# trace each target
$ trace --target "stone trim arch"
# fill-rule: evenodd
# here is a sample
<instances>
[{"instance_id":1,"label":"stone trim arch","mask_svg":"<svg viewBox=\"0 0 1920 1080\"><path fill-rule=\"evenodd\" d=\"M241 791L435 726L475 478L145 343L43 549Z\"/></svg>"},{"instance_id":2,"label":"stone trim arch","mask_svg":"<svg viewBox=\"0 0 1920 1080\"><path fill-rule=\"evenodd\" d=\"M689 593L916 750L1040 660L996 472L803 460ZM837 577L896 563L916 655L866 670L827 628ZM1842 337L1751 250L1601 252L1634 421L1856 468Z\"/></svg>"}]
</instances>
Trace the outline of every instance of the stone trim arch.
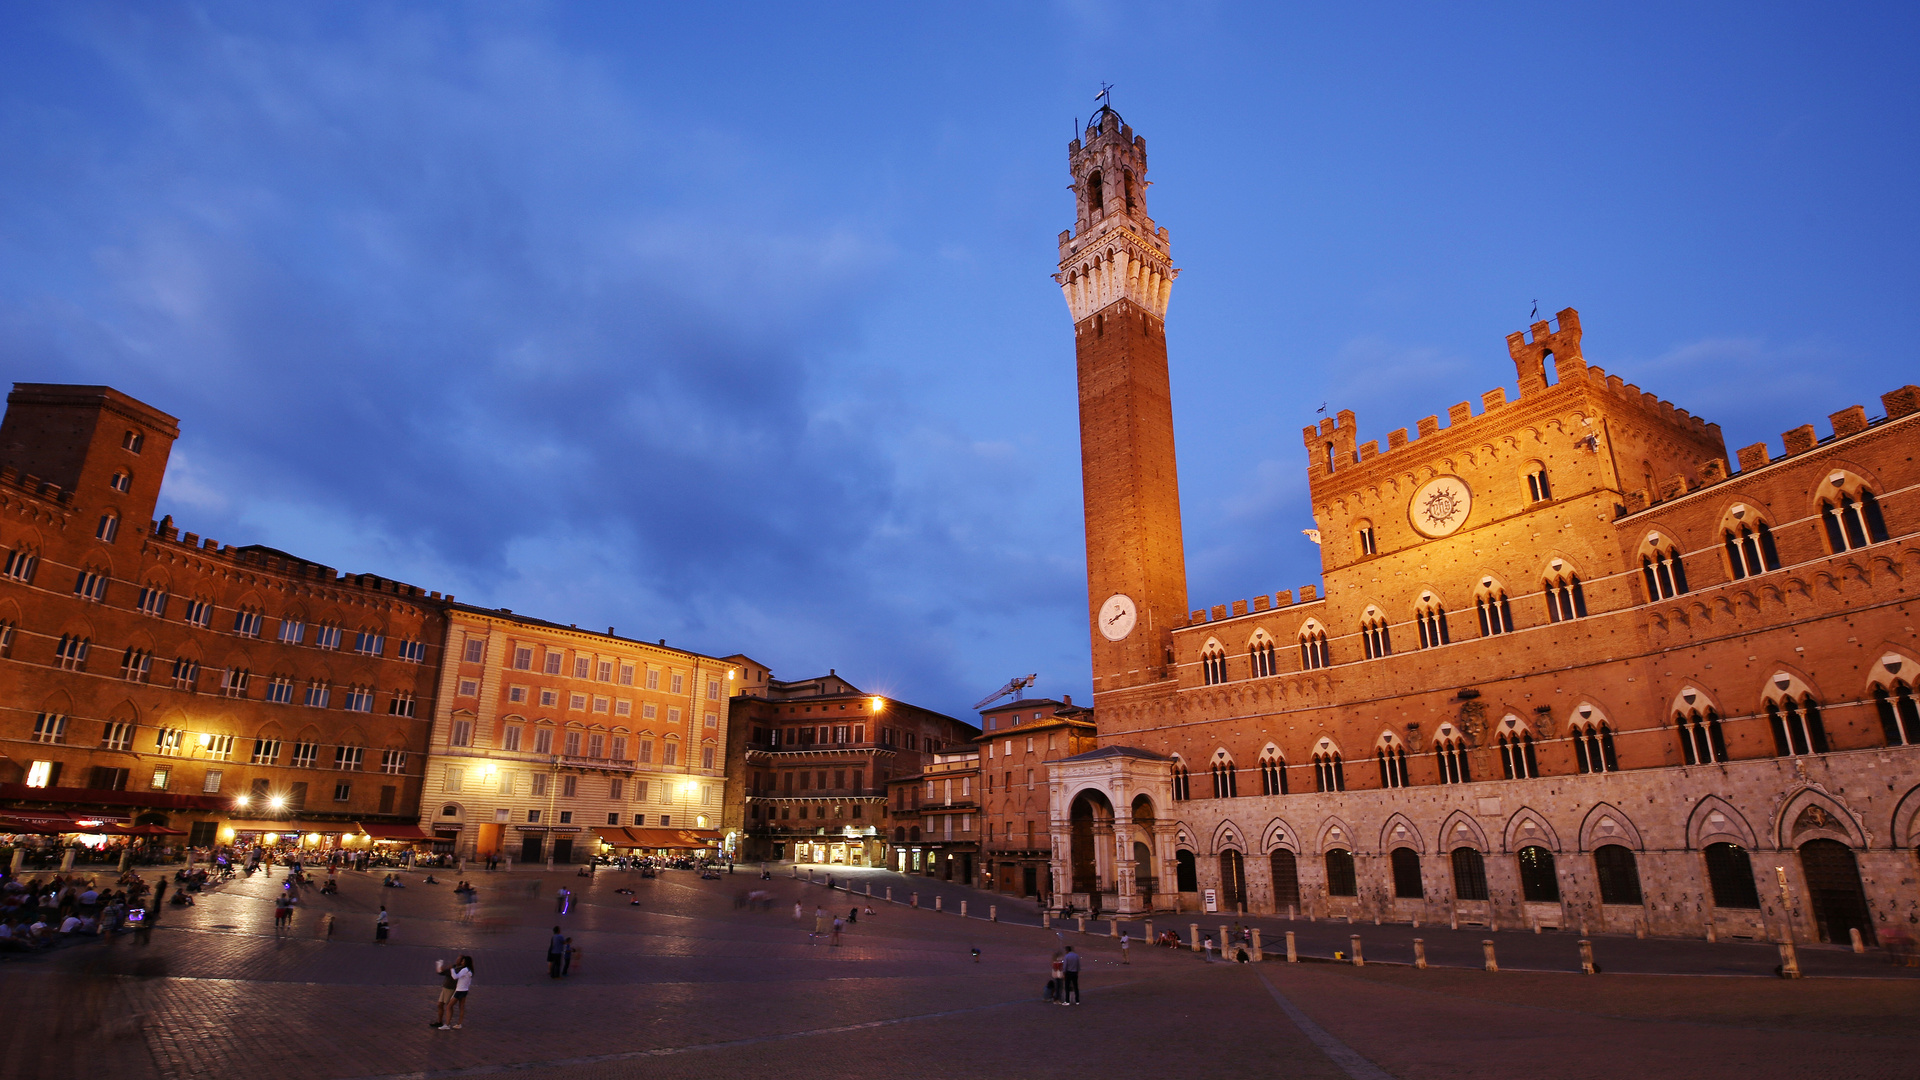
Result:
<instances>
[{"instance_id":1,"label":"stone trim arch","mask_svg":"<svg viewBox=\"0 0 1920 1080\"><path fill-rule=\"evenodd\" d=\"M1611 728L1611 716L1609 711L1589 696L1581 696L1565 716L1564 725L1567 730L1575 730L1581 725L1607 723Z\"/></svg>"},{"instance_id":2,"label":"stone trim arch","mask_svg":"<svg viewBox=\"0 0 1920 1080\"><path fill-rule=\"evenodd\" d=\"M1521 847L1539 845L1557 853L1563 850L1558 837L1547 816L1528 806L1523 806L1511 815L1503 831L1503 852L1516 853ZM1532 829L1526 828L1529 823L1533 825Z\"/></svg>"},{"instance_id":3,"label":"stone trim arch","mask_svg":"<svg viewBox=\"0 0 1920 1080\"><path fill-rule=\"evenodd\" d=\"M1797 701L1810 693L1816 702L1823 703L1831 700L1815 687L1807 674L1792 665L1779 664L1774 666L1774 671L1765 677L1762 687L1761 700L1778 702L1789 696ZM1780 685L1784 679L1786 685Z\"/></svg>"},{"instance_id":4,"label":"stone trim arch","mask_svg":"<svg viewBox=\"0 0 1920 1080\"><path fill-rule=\"evenodd\" d=\"M1246 831L1230 818L1222 821L1215 827L1210 842L1209 854L1218 854L1229 850L1239 852L1244 856L1247 852Z\"/></svg>"},{"instance_id":5,"label":"stone trim arch","mask_svg":"<svg viewBox=\"0 0 1920 1080\"><path fill-rule=\"evenodd\" d=\"M1619 844L1641 852L1645 852L1645 845L1636 827L1627 815L1611 803L1601 801L1591 808L1582 823L1579 835L1579 852L1590 852L1603 845Z\"/></svg>"},{"instance_id":6,"label":"stone trim arch","mask_svg":"<svg viewBox=\"0 0 1920 1080\"><path fill-rule=\"evenodd\" d=\"M1715 694L1701 688L1697 682L1688 679L1676 694L1668 706L1666 720L1670 720L1675 715L1684 715L1690 711L1698 711L1704 715L1707 710L1711 709L1723 716L1727 715Z\"/></svg>"},{"instance_id":7,"label":"stone trim arch","mask_svg":"<svg viewBox=\"0 0 1920 1080\"><path fill-rule=\"evenodd\" d=\"M1300 847L1301 835L1284 818L1276 817L1268 822L1262 832L1261 854L1268 854L1276 850L1288 850L1300 855Z\"/></svg>"},{"instance_id":8,"label":"stone trim arch","mask_svg":"<svg viewBox=\"0 0 1920 1080\"><path fill-rule=\"evenodd\" d=\"M1471 847L1485 855L1493 853L1493 849L1479 823L1464 811L1455 809L1443 822L1438 837L1438 849L1443 854L1462 846Z\"/></svg>"},{"instance_id":9,"label":"stone trim arch","mask_svg":"<svg viewBox=\"0 0 1920 1080\"><path fill-rule=\"evenodd\" d=\"M1833 839L1856 849L1867 848L1864 828L1853 813L1837 798L1822 790L1804 786L1784 801L1774 823L1775 846L1783 850L1795 848L1811 839Z\"/></svg>"},{"instance_id":10,"label":"stone trim arch","mask_svg":"<svg viewBox=\"0 0 1920 1080\"><path fill-rule=\"evenodd\" d=\"M1403 813L1395 812L1388 817L1381 827L1377 851L1387 852L1398 846L1409 847L1421 854L1427 854L1429 850L1418 827Z\"/></svg>"},{"instance_id":11,"label":"stone trim arch","mask_svg":"<svg viewBox=\"0 0 1920 1080\"><path fill-rule=\"evenodd\" d=\"M1869 670L1865 688L1870 692L1873 687L1879 686L1891 689L1895 681L1904 681L1911 687L1920 686L1920 663L1899 646L1889 642L1885 653L1880 656Z\"/></svg>"},{"instance_id":12,"label":"stone trim arch","mask_svg":"<svg viewBox=\"0 0 1920 1080\"><path fill-rule=\"evenodd\" d=\"M1333 848L1340 848L1359 853L1357 842L1358 835L1345 821L1337 816L1328 816L1320 827L1318 834L1317 853L1322 854Z\"/></svg>"},{"instance_id":13,"label":"stone trim arch","mask_svg":"<svg viewBox=\"0 0 1920 1080\"><path fill-rule=\"evenodd\" d=\"M1199 834L1189 822L1178 818L1173 824L1174 835L1173 846L1174 850L1186 850L1199 855L1199 851L1194 838Z\"/></svg>"}]
</instances>

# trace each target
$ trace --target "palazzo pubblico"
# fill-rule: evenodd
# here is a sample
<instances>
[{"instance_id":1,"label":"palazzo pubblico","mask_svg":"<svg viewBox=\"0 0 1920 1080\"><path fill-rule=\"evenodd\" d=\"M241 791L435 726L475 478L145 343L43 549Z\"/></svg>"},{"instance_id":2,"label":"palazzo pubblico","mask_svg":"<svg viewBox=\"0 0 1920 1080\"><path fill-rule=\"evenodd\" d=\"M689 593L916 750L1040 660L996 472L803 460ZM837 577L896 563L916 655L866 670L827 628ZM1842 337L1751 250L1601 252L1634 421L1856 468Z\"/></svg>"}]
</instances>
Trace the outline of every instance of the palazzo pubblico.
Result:
<instances>
[{"instance_id":1,"label":"palazzo pubblico","mask_svg":"<svg viewBox=\"0 0 1920 1080\"><path fill-rule=\"evenodd\" d=\"M1920 713L1913 696L1920 655L1908 582L1920 573L1920 387L1882 394L1880 417L1855 404L1785 434L1782 455L1759 443L1729 456L1718 428L1586 361L1574 309L1507 337L1519 394L1495 389L1378 439L1361 440L1351 410L1302 432L1325 586L1188 608L1163 321L1173 277L1167 233L1147 216L1145 140L1105 109L1069 147L1077 221L1060 239L1059 282L1073 316L1080 400L1097 749L1055 762L1049 783L1056 903L1127 913L1201 907L1333 917L1765 939L1886 941L1920 933Z\"/></svg>"}]
</instances>

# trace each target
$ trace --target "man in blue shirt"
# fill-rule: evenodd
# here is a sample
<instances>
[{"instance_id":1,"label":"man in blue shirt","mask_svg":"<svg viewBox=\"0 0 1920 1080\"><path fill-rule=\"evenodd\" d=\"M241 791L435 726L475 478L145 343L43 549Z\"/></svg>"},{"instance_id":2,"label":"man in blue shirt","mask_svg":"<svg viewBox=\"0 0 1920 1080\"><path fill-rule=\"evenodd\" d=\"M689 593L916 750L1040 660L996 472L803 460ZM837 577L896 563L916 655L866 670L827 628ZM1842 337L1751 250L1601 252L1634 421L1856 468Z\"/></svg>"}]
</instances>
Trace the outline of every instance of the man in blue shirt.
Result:
<instances>
[{"instance_id":1,"label":"man in blue shirt","mask_svg":"<svg viewBox=\"0 0 1920 1080\"><path fill-rule=\"evenodd\" d=\"M562 971L562 966L566 952L566 939L559 926L555 926L550 940L547 958L549 963L551 978L560 978Z\"/></svg>"},{"instance_id":2,"label":"man in blue shirt","mask_svg":"<svg viewBox=\"0 0 1920 1080\"><path fill-rule=\"evenodd\" d=\"M1080 996L1079 978L1081 967L1081 958L1070 945L1065 954L1063 963L1064 979L1064 986L1061 1003L1068 1004L1067 997L1071 995L1071 1004L1077 1005L1081 1003Z\"/></svg>"}]
</instances>

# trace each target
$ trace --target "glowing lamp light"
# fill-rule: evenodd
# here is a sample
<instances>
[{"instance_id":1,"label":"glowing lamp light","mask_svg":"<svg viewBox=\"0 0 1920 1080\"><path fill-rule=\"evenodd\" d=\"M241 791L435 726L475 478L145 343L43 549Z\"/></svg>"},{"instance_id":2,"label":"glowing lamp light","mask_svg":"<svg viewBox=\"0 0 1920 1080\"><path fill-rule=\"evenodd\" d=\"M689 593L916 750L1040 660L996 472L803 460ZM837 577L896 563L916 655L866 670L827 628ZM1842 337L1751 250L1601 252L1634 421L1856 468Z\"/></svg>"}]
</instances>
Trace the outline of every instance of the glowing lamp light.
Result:
<instances>
[{"instance_id":1,"label":"glowing lamp light","mask_svg":"<svg viewBox=\"0 0 1920 1080\"><path fill-rule=\"evenodd\" d=\"M874 712L878 712L882 710L884 706L884 699L875 695L875 697L870 698L870 710Z\"/></svg>"},{"instance_id":2,"label":"glowing lamp light","mask_svg":"<svg viewBox=\"0 0 1920 1080\"><path fill-rule=\"evenodd\" d=\"M283 796L274 796L269 799L269 804L272 809L276 811L284 810L287 804L287 799Z\"/></svg>"},{"instance_id":3,"label":"glowing lamp light","mask_svg":"<svg viewBox=\"0 0 1920 1080\"><path fill-rule=\"evenodd\" d=\"M271 832L265 834L263 838L265 843L270 844L276 843L279 838L279 834Z\"/></svg>"},{"instance_id":4,"label":"glowing lamp light","mask_svg":"<svg viewBox=\"0 0 1920 1080\"><path fill-rule=\"evenodd\" d=\"M221 831L221 837L226 840L232 840L235 836L235 830L231 827L224 827Z\"/></svg>"},{"instance_id":5,"label":"glowing lamp light","mask_svg":"<svg viewBox=\"0 0 1920 1080\"><path fill-rule=\"evenodd\" d=\"M307 836L307 843L317 845L320 841L320 835L317 833L309 833Z\"/></svg>"},{"instance_id":6,"label":"glowing lamp light","mask_svg":"<svg viewBox=\"0 0 1920 1080\"><path fill-rule=\"evenodd\" d=\"M234 804L235 808L246 809L250 804L250 795L235 795Z\"/></svg>"},{"instance_id":7,"label":"glowing lamp light","mask_svg":"<svg viewBox=\"0 0 1920 1080\"><path fill-rule=\"evenodd\" d=\"M206 748L210 746L212 741L212 735L207 733L203 733L199 735L198 742L202 748Z\"/></svg>"}]
</instances>

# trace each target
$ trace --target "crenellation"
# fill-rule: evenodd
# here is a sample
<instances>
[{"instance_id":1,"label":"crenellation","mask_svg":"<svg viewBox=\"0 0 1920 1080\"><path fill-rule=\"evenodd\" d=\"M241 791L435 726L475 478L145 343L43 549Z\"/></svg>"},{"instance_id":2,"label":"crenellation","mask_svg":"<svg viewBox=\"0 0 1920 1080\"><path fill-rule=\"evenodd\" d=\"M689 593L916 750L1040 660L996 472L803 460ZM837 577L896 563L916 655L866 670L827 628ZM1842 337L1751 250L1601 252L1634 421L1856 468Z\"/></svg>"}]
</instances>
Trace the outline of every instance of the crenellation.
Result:
<instances>
[{"instance_id":1,"label":"crenellation","mask_svg":"<svg viewBox=\"0 0 1920 1080\"><path fill-rule=\"evenodd\" d=\"M1737 458L1740 470L1745 472L1765 466L1771 461L1767 445L1764 441L1739 449Z\"/></svg>"},{"instance_id":2,"label":"crenellation","mask_svg":"<svg viewBox=\"0 0 1920 1080\"><path fill-rule=\"evenodd\" d=\"M1211 621L1223 621L1227 616L1227 609L1226 605L1214 605L1210 610L1210 617Z\"/></svg>"},{"instance_id":3,"label":"crenellation","mask_svg":"<svg viewBox=\"0 0 1920 1080\"><path fill-rule=\"evenodd\" d=\"M1470 402L1461 402L1449 407L1448 412L1448 424L1449 428L1455 427L1468 421L1473 417Z\"/></svg>"},{"instance_id":4,"label":"crenellation","mask_svg":"<svg viewBox=\"0 0 1920 1080\"><path fill-rule=\"evenodd\" d=\"M1416 427L1418 438L1424 439L1436 434L1439 429L1438 417L1430 415L1417 421Z\"/></svg>"},{"instance_id":5,"label":"crenellation","mask_svg":"<svg viewBox=\"0 0 1920 1080\"><path fill-rule=\"evenodd\" d=\"M1276 595L1276 607L1287 607L1292 606L1294 602L1292 590L1281 590Z\"/></svg>"},{"instance_id":6,"label":"crenellation","mask_svg":"<svg viewBox=\"0 0 1920 1080\"><path fill-rule=\"evenodd\" d=\"M1248 601L1243 599L1232 602L1231 607L1231 612L1232 616L1237 617L1247 614L1248 610Z\"/></svg>"},{"instance_id":7,"label":"crenellation","mask_svg":"<svg viewBox=\"0 0 1920 1080\"><path fill-rule=\"evenodd\" d=\"M1378 440L1370 440L1359 447L1357 458L1358 462L1364 462L1380 455Z\"/></svg>"},{"instance_id":8,"label":"crenellation","mask_svg":"<svg viewBox=\"0 0 1920 1080\"><path fill-rule=\"evenodd\" d=\"M1409 441L1407 429L1400 428L1388 433L1388 446L1390 451L1405 446Z\"/></svg>"},{"instance_id":9,"label":"crenellation","mask_svg":"<svg viewBox=\"0 0 1920 1080\"><path fill-rule=\"evenodd\" d=\"M1482 416L1508 404L1504 387L1497 387L1481 394L1482 408Z\"/></svg>"},{"instance_id":10,"label":"crenellation","mask_svg":"<svg viewBox=\"0 0 1920 1080\"><path fill-rule=\"evenodd\" d=\"M1812 424L1805 424L1782 434L1786 456L1792 456L1812 449L1818 441Z\"/></svg>"},{"instance_id":11,"label":"crenellation","mask_svg":"<svg viewBox=\"0 0 1920 1080\"><path fill-rule=\"evenodd\" d=\"M1910 384L1880 396L1888 420L1897 419L1920 410L1920 387Z\"/></svg>"},{"instance_id":12,"label":"crenellation","mask_svg":"<svg viewBox=\"0 0 1920 1080\"><path fill-rule=\"evenodd\" d=\"M1843 437L1863 431L1869 426L1863 405L1854 405L1829 415L1831 427L1834 437Z\"/></svg>"},{"instance_id":13,"label":"crenellation","mask_svg":"<svg viewBox=\"0 0 1920 1080\"><path fill-rule=\"evenodd\" d=\"M1317 590L1316 586L1309 585L1301 587L1300 594L1300 601L1302 604L1314 601L1317 597Z\"/></svg>"},{"instance_id":14,"label":"crenellation","mask_svg":"<svg viewBox=\"0 0 1920 1080\"><path fill-rule=\"evenodd\" d=\"M1263 594L1254 598L1253 603L1253 610L1257 612L1269 610L1271 606L1271 597Z\"/></svg>"}]
</instances>

